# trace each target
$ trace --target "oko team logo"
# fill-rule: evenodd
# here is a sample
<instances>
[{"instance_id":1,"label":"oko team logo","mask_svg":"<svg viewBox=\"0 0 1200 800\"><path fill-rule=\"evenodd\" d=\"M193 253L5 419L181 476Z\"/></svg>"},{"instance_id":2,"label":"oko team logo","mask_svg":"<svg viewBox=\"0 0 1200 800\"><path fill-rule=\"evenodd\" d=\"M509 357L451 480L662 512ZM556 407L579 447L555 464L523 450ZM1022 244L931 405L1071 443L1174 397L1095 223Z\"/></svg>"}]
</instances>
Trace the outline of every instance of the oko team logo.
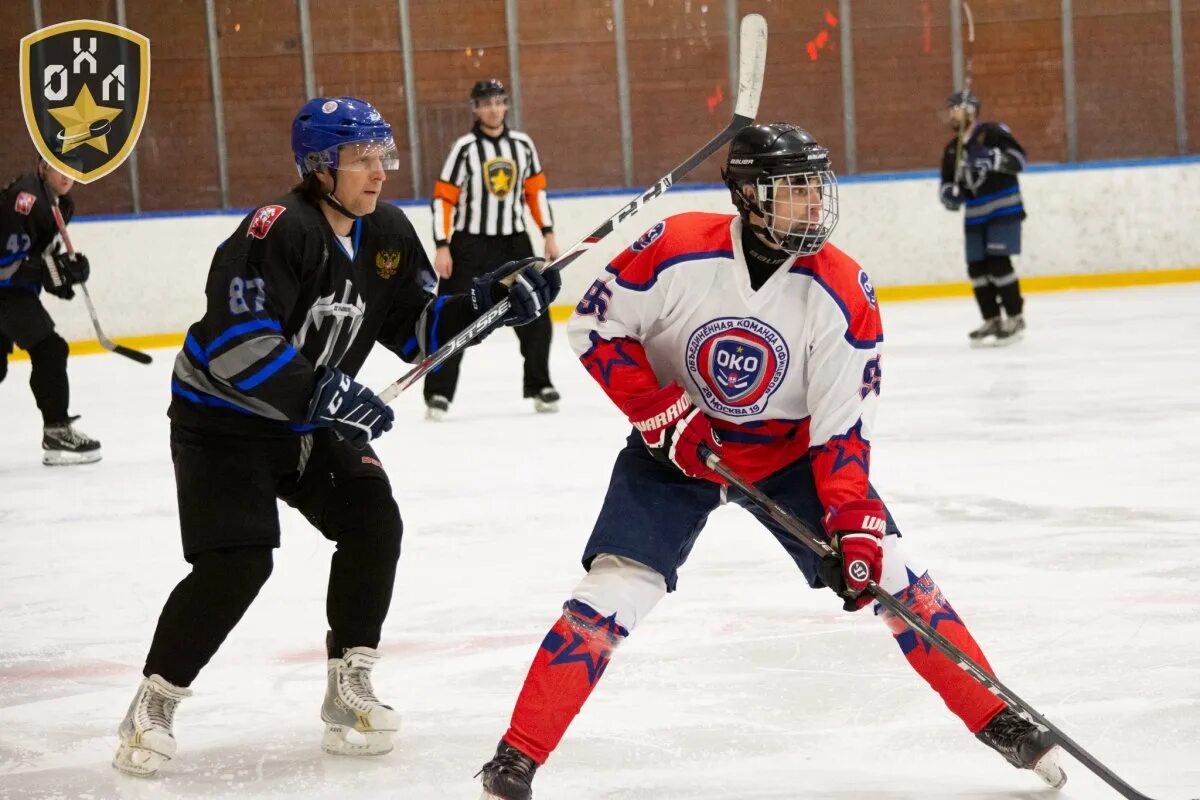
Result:
<instances>
[{"instance_id":1,"label":"oko team logo","mask_svg":"<svg viewBox=\"0 0 1200 800\"><path fill-rule=\"evenodd\" d=\"M25 121L34 144L41 156L55 169L81 183L90 183L112 172L129 156L142 130L148 107L150 71L149 39L131 30L109 23L90 20L76 20L46 27L22 38L20 50L20 85Z\"/></svg>"},{"instance_id":2,"label":"oko team logo","mask_svg":"<svg viewBox=\"0 0 1200 800\"><path fill-rule=\"evenodd\" d=\"M706 404L714 411L733 417L753 416L763 412L772 394L776 391L786 375L790 359L787 343L778 331L756 318L727 317L707 322L691 334L686 347L686 359L689 372Z\"/></svg>"}]
</instances>

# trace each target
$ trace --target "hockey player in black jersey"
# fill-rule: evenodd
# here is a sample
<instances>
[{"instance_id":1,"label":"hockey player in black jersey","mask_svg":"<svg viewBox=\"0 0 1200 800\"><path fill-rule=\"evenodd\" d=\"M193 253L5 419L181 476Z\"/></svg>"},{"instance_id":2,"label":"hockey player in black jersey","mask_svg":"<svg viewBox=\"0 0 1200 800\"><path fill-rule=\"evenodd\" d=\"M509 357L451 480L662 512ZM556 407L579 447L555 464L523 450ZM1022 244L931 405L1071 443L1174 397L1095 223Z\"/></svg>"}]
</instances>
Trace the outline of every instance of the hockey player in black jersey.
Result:
<instances>
[{"instance_id":1,"label":"hockey player in black jersey","mask_svg":"<svg viewBox=\"0 0 1200 800\"><path fill-rule=\"evenodd\" d=\"M946 117L955 134L944 148L941 169L940 197L944 206L953 212L965 207L964 228L969 279L984 322L968 335L972 346L1009 344L1018 339L1025 328L1022 297L1018 278L1010 257L1020 253L1022 222L1025 216L1017 175L1026 165L1026 153L1005 124L994 122L979 122L980 99L969 91L963 89L946 100Z\"/></svg>"},{"instance_id":2,"label":"hockey player in black jersey","mask_svg":"<svg viewBox=\"0 0 1200 800\"><path fill-rule=\"evenodd\" d=\"M80 253L70 256L63 248L51 207L57 204L65 222L70 222L75 206L69 193L75 182L40 159L35 172L20 176L0 191L0 382L7 374L7 359L14 343L28 352L32 363L30 386L43 418L43 464L52 465L91 463L101 459L100 443L77 430L73 424L78 417L69 415L68 344L58 333L39 296L42 289L64 299L74 298L74 285L88 280L90 269L87 258Z\"/></svg>"},{"instance_id":3,"label":"hockey player in black jersey","mask_svg":"<svg viewBox=\"0 0 1200 800\"><path fill-rule=\"evenodd\" d=\"M409 220L399 208L379 201L386 170L398 166L391 128L368 102L346 97L312 99L302 107L292 126L292 146L303 182L291 192L254 210L216 251L207 280L207 313L189 330L174 367L169 417L184 556L192 569L165 602L144 667L144 678L118 731L120 742L113 766L131 774L149 776L174 754L173 715L189 686L245 612L272 571L272 550L280 544L277 497L297 509L335 546L328 588L327 691L320 715L326 726L322 747L333 754L368 755L389 752L399 715L375 697L370 678L391 597L403 526L386 473L368 443L392 427L393 412L354 377L376 341L408 361L418 361L507 295L514 306L505 323L523 325L543 314L561 286L555 272L540 273L534 258L510 263L475 279L463 295L432 295L433 270Z\"/></svg>"}]
</instances>

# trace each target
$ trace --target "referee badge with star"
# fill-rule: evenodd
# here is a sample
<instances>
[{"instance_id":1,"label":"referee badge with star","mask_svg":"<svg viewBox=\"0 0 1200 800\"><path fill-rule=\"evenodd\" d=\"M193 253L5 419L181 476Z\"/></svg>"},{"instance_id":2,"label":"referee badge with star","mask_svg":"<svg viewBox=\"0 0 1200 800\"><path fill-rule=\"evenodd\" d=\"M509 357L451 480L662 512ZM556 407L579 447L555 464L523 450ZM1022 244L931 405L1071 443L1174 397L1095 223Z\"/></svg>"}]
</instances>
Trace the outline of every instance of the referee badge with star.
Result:
<instances>
[{"instance_id":1,"label":"referee badge with star","mask_svg":"<svg viewBox=\"0 0 1200 800\"><path fill-rule=\"evenodd\" d=\"M75 20L45 27L21 39L19 63L21 98L27 127L37 151L56 170L86 185L110 173L125 161L139 138L148 109L150 70L150 45L147 37L121 26L93 20Z\"/></svg>"},{"instance_id":2,"label":"referee badge with star","mask_svg":"<svg viewBox=\"0 0 1200 800\"><path fill-rule=\"evenodd\" d=\"M493 195L499 198L505 197L513 191L513 185L516 179L517 166L514 160L502 156L488 160L484 165L484 172L488 189Z\"/></svg>"}]
</instances>

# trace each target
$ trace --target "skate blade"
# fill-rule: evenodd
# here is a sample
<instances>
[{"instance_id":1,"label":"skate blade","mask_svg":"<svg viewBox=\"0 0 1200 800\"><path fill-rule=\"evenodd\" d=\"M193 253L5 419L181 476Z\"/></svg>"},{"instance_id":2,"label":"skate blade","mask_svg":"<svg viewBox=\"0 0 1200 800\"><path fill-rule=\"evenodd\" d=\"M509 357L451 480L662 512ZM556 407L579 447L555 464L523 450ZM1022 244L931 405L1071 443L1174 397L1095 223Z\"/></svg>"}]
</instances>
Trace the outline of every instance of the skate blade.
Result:
<instances>
[{"instance_id":1,"label":"skate blade","mask_svg":"<svg viewBox=\"0 0 1200 800\"><path fill-rule=\"evenodd\" d=\"M536 412L545 414L550 413L557 413L559 410L558 402L556 401L547 402L539 399L536 399L534 403Z\"/></svg>"},{"instance_id":2,"label":"skate blade","mask_svg":"<svg viewBox=\"0 0 1200 800\"><path fill-rule=\"evenodd\" d=\"M101 460L102 454L100 450L78 453L65 451L49 450L43 452L43 465L50 466L65 466L95 463Z\"/></svg>"},{"instance_id":3,"label":"skate blade","mask_svg":"<svg viewBox=\"0 0 1200 800\"><path fill-rule=\"evenodd\" d=\"M439 422L445 418L447 411L441 409L429 408L427 406L425 417L426 421Z\"/></svg>"},{"instance_id":4,"label":"skate blade","mask_svg":"<svg viewBox=\"0 0 1200 800\"><path fill-rule=\"evenodd\" d=\"M1055 789L1060 789L1067 783L1067 776L1060 763L1060 748L1055 746L1044 755L1033 767L1033 772L1049 786Z\"/></svg>"},{"instance_id":5,"label":"skate blade","mask_svg":"<svg viewBox=\"0 0 1200 800\"><path fill-rule=\"evenodd\" d=\"M378 731L362 732L343 725L327 724L322 740L322 750L331 755L354 756L371 756L384 755L393 751L392 731Z\"/></svg>"},{"instance_id":6,"label":"skate blade","mask_svg":"<svg viewBox=\"0 0 1200 800\"><path fill-rule=\"evenodd\" d=\"M166 756L147 749L132 747L122 743L118 748L111 765L122 773L137 777L145 778L154 776L162 764L171 759Z\"/></svg>"}]
</instances>

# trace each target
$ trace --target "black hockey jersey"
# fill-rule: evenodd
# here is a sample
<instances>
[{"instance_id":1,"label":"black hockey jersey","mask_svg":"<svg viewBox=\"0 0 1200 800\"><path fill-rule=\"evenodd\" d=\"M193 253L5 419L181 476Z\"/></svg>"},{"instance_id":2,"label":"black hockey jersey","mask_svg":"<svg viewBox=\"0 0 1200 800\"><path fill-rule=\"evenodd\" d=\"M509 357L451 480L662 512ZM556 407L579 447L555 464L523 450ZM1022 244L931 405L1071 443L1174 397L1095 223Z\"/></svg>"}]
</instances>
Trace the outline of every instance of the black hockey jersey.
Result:
<instances>
[{"instance_id":1,"label":"black hockey jersey","mask_svg":"<svg viewBox=\"0 0 1200 800\"><path fill-rule=\"evenodd\" d=\"M1018 219L1024 219L1025 215L1017 175L1026 166L1026 153L1005 124L993 122L977 122L965 138L960 156L957 137L952 138L944 148L941 170L942 187L957 183L964 199L966 225L979 224L999 217L1019 215ZM989 166L981 166L980 161L992 160Z\"/></svg>"},{"instance_id":2,"label":"black hockey jersey","mask_svg":"<svg viewBox=\"0 0 1200 800\"><path fill-rule=\"evenodd\" d=\"M43 257L54 254L60 247L58 230L52 213L53 195L36 173L28 173L17 178L0 191L0 290L13 289L40 292L42 287ZM68 194L58 199L59 207L66 223L73 217L74 203Z\"/></svg>"},{"instance_id":3,"label":"black hockey jersey","mask_svg":"<svg viewBox=\"0 0 1200 800\"><path fill-rule=\"evenodd\" d=\"M254 435L290 435L310 429L303 424L319 365L328 365L355 376L376 340L407 361L417 361L477 318L467 295L434 296L435 275L410 221L398 207L383 203L372 213L353 222L350 253L337 237L313 200L298 190L251 212L214 254L206 287L207 309L203 319L191 326L174 365L170 418L192 427Z\"/></svg>"}]
</instances>

